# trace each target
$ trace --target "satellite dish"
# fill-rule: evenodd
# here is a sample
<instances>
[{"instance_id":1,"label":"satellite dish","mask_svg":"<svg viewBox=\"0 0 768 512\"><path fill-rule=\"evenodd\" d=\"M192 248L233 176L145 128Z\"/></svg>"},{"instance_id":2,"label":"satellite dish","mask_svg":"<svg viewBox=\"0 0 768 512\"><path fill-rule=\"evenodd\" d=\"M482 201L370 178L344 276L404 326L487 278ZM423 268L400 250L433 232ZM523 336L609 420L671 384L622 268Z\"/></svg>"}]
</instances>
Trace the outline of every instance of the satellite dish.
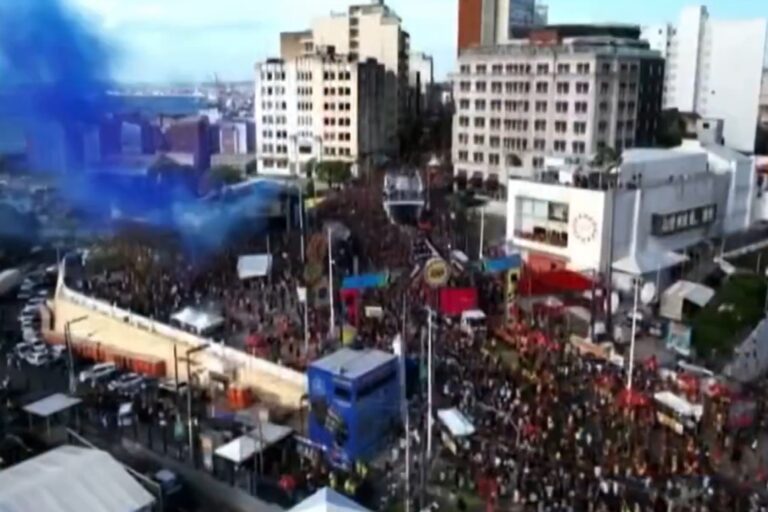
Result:
<instances>
[{"instance_id":1,"label":"satellite dish","mask_svg":"<svg viewBox=\"0 0 768 512\"><path fill-rule=\"evenodd\" d=\"M620 303L620 298L618 292L612 292L611 295L611 311L617 311Z\"/></svg>"},{"instance_id":2,"label":"satellite dish","mask_svg":"<svg viewBox=\"0 0 768 512\"><path fill-rule=\"evenodd\" d=\"M656 285L652 282L647 282L641 287L640 298L641 302L645 305L650 304L656 300L657 292Z\"/></svg>"}]
</instances>

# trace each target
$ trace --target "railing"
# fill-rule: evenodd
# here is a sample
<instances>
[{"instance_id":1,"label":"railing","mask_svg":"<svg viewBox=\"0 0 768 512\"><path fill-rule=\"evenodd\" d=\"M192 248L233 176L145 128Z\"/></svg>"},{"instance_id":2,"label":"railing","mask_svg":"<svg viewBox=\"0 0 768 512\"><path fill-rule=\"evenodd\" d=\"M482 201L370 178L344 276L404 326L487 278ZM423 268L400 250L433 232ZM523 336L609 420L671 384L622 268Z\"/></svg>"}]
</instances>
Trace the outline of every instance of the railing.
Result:
<instances>
[{"instance_id":1,"label":"railing","mask_svg":"<svg viewBox=\"0 0 768 512\"><path fill-rule=\"evenodd\" d=\"M60 279L56 294L56 298L62 298L73 303L102 314L113 319L154 334L188 345L192 348L207 344L206 354L216 356L220 361L223 367L233 363L251 370L259 371L291 384L304 387L306 382L304 374L293 370L250 355L212 340L201 337L163 323L154 321L145 317L106 303L70 289L64 283L64 264L60 268Z\"/></svg>"}]
</instances>

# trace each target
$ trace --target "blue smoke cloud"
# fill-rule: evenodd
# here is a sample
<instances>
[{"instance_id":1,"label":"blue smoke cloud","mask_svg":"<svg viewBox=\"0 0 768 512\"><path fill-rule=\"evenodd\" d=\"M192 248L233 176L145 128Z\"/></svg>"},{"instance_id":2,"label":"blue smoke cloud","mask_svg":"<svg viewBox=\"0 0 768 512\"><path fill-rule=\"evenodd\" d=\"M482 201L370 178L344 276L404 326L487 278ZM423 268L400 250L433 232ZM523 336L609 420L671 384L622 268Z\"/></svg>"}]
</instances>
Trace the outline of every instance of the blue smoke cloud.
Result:
<instances>
[{"instance_id":1,"label":"blue smoke cloud","mask_svg":"<svg viewBox=\"0 0 768 512\"><path fill-rule=\"evenodd\" d=\"M127 110L116 97L108 93L111 84L110 71L114 51L83 18L67 8L61 0L0 0L0 117L12 118L29 132L56 133L65 146L76 144L83 150L83 135L113 113ZM146 169L123 169L121 174L132 174L133 177L108 176L99 165L82 165L82 169L71 170L56 183L60 195L80 212L87 223L104 227L105 221L133 219L181 234L188 247L211 250L225 242L227 236L246 223L259 230L263 224L259 217L276 199L280 187L263 182L230 192L215 200L201 200L196 193L196 187L184 186L174 179L160 180L145 173ZM62 147L43 142L42 152L55 156Z\"/></svg>"}]
</instances>

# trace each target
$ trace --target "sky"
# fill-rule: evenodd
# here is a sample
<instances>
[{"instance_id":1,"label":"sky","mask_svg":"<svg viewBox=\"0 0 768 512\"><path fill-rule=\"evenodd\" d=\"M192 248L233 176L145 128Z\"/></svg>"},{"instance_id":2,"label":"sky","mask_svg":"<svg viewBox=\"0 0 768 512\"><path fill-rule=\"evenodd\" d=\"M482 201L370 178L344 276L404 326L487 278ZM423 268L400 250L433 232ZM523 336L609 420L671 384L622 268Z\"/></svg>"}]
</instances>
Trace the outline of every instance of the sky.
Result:
<instances>
[{"instance_id":1,"label":"sky","mask_svg":"<svg viewBox=\"0 0 768 512\"><path fill-rule=\"evenodd\" d=\"M115 49L112 67L114 79L124 82L210 81L216 74L221 80L247 80L251 78L254 63L279 54L279 32L308 28L312 19L332 11L345 11L351 1L345 0L66 0ZM455 66L457 0L386 0L400 16L411 37L411 49L432 54L435 59L436 80L443 79ZM626 23L648 24L675 21L682 6L692 3L684 0L549 0L550 23L616 21ZM711 0L706 4L712 17L729 19L768 17L768 2L764 0Z\"/></svg>"}]
</instances>

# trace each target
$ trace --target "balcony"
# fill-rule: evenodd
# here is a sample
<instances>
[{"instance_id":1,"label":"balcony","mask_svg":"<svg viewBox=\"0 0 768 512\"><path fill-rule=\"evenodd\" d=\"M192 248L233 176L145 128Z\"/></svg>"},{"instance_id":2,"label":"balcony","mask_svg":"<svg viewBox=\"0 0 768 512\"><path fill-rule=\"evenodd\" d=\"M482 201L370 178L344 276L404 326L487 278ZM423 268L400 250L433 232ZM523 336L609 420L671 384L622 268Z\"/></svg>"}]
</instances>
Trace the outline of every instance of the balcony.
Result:
<instances>
[{"instance_id":1,"label":"balcony","mask_svg":"<svg viewBox=\"0 0 768 512\"><path fill-rule=\"evenodd\" d=\"M516 239L533 242L535 243L563 249L568 247L568 235L567 231L557 230L549 230L543 227L536 227L529 231L520 229L516 230L514 235Z\"/></svg>"}]
</instances>

